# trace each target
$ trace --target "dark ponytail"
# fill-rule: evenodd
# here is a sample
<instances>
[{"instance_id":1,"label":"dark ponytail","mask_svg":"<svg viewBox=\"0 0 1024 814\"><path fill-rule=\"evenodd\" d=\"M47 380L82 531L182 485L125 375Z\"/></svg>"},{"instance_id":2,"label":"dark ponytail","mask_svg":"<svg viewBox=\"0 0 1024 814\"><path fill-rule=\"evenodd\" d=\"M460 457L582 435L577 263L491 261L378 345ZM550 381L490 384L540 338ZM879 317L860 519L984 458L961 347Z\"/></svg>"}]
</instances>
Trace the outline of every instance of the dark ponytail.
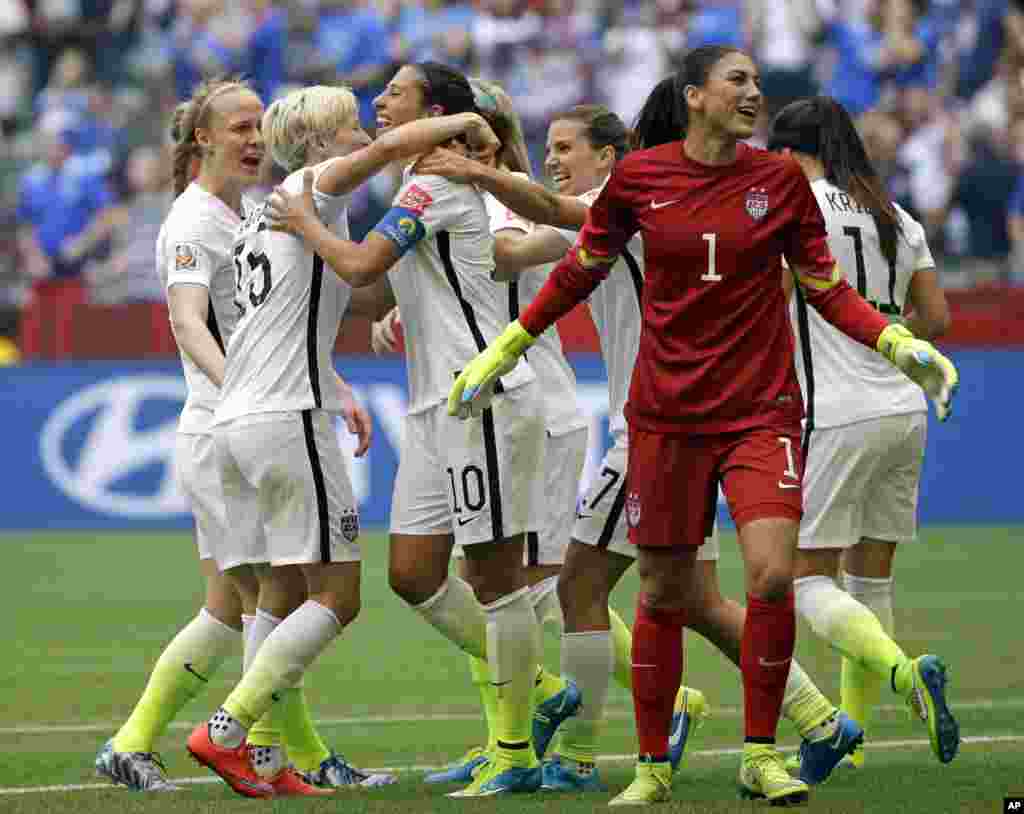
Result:
<instances>
[{"instance_id":1,"label":"dark ponytail","mask_svg":"<svg viewBox=\"0 0 1024 814\"><path fill-rule=\"evenodd\" d=\"M634 127L633 142L635 147L644 149L657 146L684 138L688 125L688 112L685 99L686 86L704 87L712 68L723 58L731 54L746 54L740 49L732 46L716 45L705 45L688 52L679 71L674 76L661 80L651 92L637 117Z\"/></svg>"},{"instance_id":2,"label":"dark ponytail","mask_svg":"<svg viewBox=\"0 0 1024 814\"><path fill-rule=\"evenodd\" d=\"M475 103L473 89L465 75L441 63L428 61L412 64L421 75L424 92L424 101L427 106L438 105L444 115L452 115L467 112L479 112Z\"/></svg>"},{"instance_id":3,"label":"dark ponytail","mask_svg":"<svg viewBox=\"0 0 1024 814\"><path fill-rule=\"evenodd\" d=\"M896 263L899 239L903 232L903 225L895 206L869 157L848 111L832 97L816 96L791 103L779 111L771 125L768 143L769 150L787 148L813 156L821 161L828 181L848 193L871 214L875 222L883 255L890 264Z\"/></svg>"}]
</instances>

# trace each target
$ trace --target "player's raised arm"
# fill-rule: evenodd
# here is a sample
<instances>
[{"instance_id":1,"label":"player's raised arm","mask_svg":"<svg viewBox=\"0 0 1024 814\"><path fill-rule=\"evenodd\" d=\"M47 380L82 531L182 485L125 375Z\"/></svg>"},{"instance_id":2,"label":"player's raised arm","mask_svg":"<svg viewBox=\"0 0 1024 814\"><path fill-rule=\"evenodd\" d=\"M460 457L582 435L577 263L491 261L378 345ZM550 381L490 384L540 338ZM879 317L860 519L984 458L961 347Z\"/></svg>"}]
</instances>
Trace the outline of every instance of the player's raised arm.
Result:
<instances>
[{"instance_id":1,"label":"player's raised arm","mask_svg":"<svg viewBox=\"0 0 1024 814\"><path fill-rule=\"evenodd\" d=\"M438 175L459 183L472 183L491 193L500 201L516 213L535 223L573 229L581 228L586 218L588 207L576 197L555 193L544 186L525 177L505 171L459 155L453 151L438 149L417 162L416 170L423 174Z\"/></svg>"},{"instance_id":2,"label":"player's raised arm","mask_svg":"<svg viewBox=\"0 0 1024 814\"><path fill-rule=\"evenodd\" d=\"M386 131L375 141L351 154L332 161L316 180L316 191L330 195L339 195L349 192L392 162L401 161L426 152L459 136L465 135L470 146L476 151L496 150L501 145L486 121L477 113L461 113L454 115L420 119Z\"/></svg>"}]
</instances>

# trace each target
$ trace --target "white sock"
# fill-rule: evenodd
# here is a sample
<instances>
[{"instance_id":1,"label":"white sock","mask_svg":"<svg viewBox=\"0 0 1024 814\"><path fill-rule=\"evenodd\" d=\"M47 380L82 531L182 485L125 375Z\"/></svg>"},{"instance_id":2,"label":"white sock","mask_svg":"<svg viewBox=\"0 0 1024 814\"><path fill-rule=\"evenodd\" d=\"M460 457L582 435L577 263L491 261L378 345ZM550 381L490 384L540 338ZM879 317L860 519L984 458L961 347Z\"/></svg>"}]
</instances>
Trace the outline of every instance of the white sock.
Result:
<instances>
[{"instance_id":1,"label":"white sock","mask_svg":"<svg viewBox=\"0 0 1024 814\"><path fill-rule=\"evenodd\" d=\"M500 743L529 741L532 721L532 694L535 675L540 653L539 627L530 598L530 588L523 588L482 607L486 614L486 636L488 659L492 683L496 688L500 718L497 736Z\"/></svg>"},{"instance_id":2,"label":"white sock","mask_svg":"<svg viewBox=\"0 0 1024 814\"><path fill-rule=\"evenodd\" d=\"M250 729L270 707L277 692L294 686L317 657L343 629L333 611L313 600L307 600L276 627L260 648L248 670L225 702L221 711L246 729ZM211 724L211 737L221 745L231 745L218 739L227 735L214 736L214 728Z\"/></svg>"},{"instance_id":3,"label":"white sock","mask_svg":"<svg viewBox=\"0 0 1024 814\"><path fill-rule=\"evenodd\" d=\"M564 631L564 622L561 608L557 593L558 576L554 575L541 581L531 588L531 600L539 625L543 628L550 626L560 634Z\"/></svg>"},{"instance_id":4,"label":"white sock","mask_svg":"<svg viewBox=\"0 0 1024 814\"><path fill-rule=\"evenodd\" d=\"M412 607L432 626L467 653L481 659L487 660L487 619L469 584L457 577L450 576L432 597L420 604Z\"/></svg>"},{"instance_id":5,"label":"white sock","mask_svg":"<svg viewBox=\"0 0 1024 814\"><path fill-rule=\"evenodd\" d=\"M251 623L247 630L243 655L243 673L247 671L267 637L282 623L281 619L262 609L257 609L255 615L251 617Z\"/></svg>"},{"instance_id":6,"label":"white sock","mask_svg":"<svg viewBox=\"0 0 1024 814\"><path fill-rule=\"evenodd\" d=\"M867 607L875 614L886 633L892 636L894 632L893 589L893 578L871 578L855 576L843 571L842 575L843 583L846 590L851 596Z\"/></svg>"},{"instance_id":7,"label":"white sock","mask_svg":"<svg viewBox=\"0 0 1024 814\"><path fill-rule=\"evenodd\" d=\"M583 701L578 714L561 724L559 752L565 751L577 759L582 759L589 751L592 755L603 722L615 656L610 631L563 632L561 647L561 673L565 678L574 680L580 689Z\"/></svg>"},{"instance_id":8,"label":"white sock","mask_svg":"<svg viewBox=\"0 0 1024 814\"><path fill-rule=\"evenodd\" d=\"M247 644L252 626L255 620L255 614L242 614L241 618L243 627L242 635L243 653L243 674L249 665L248 650Z\"/></svg>"},{"instance_id":9,"label":"white sock","mask_svg":"<svg viewBox=\"0 0 1024 814\"><path fill-rule=\"evenodd\" d=\"M832 578L821 575L815 575L794 580L795 605L797 610L816 634L828 643L834 644L844 623L852 616L856 616L866 609L838 586Z\"/></svg>"}]
</instances>

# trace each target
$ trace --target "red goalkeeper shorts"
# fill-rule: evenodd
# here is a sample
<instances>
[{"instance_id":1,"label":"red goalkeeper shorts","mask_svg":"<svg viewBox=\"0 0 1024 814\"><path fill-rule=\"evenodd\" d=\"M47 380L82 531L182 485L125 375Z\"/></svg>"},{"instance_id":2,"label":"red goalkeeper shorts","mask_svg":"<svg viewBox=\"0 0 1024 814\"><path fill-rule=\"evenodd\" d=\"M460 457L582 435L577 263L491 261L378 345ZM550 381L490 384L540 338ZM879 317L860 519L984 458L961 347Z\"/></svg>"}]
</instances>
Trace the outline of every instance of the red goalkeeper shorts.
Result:
<instances>
[{"instance_id":1,"label":"red goalkeeper shorts","mask_svg":"<svg viewBox=\"0 0 1024 814\"><path fill-rule=\"evenodd\" d=\"M717 507L718 488L721 483L733 519L739 529L753 520L768 518L789 518L799 522L802 515L802 462L800 428L796 425L779 428L759 428L712 435L669 435L629 429L628 485L625 508L630 540L636 546L664 547L683 546L699 547L711 534Z\"/></svg>"}]
</instances>

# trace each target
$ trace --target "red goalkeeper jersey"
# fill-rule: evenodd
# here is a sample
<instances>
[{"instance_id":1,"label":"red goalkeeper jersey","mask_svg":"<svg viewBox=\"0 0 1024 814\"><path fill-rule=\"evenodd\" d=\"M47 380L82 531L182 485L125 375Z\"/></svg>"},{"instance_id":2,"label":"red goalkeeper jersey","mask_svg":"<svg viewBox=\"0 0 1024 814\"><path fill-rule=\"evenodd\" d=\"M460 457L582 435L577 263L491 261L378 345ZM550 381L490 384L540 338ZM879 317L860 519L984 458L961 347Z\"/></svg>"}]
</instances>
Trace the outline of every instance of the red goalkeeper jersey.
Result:
<instances>
[{"instance_id":1,"label":"red goalkeeper jersey","mask_svg":"<svg viewBox=\"0 0 1024 814\"><path fill-rule=\"evenodd\" d=\"M637 231L643 235L646 274L643 297L643 329L626 412L632 426L654 432L719 433L760 425L799 421L804 411L794 365L794 346L781 280L783 255L792 266L802 268L811 287L833 288L834 260L829 251L824 221L809 185L798 164L785 157L740 144L737 160L728 166L706 166L684 156L681 141L630 154L620 162L594 204L576 245L558 269L564 291L594 285L593 272L603 272Z\"/></svg>"}]
</instances>

